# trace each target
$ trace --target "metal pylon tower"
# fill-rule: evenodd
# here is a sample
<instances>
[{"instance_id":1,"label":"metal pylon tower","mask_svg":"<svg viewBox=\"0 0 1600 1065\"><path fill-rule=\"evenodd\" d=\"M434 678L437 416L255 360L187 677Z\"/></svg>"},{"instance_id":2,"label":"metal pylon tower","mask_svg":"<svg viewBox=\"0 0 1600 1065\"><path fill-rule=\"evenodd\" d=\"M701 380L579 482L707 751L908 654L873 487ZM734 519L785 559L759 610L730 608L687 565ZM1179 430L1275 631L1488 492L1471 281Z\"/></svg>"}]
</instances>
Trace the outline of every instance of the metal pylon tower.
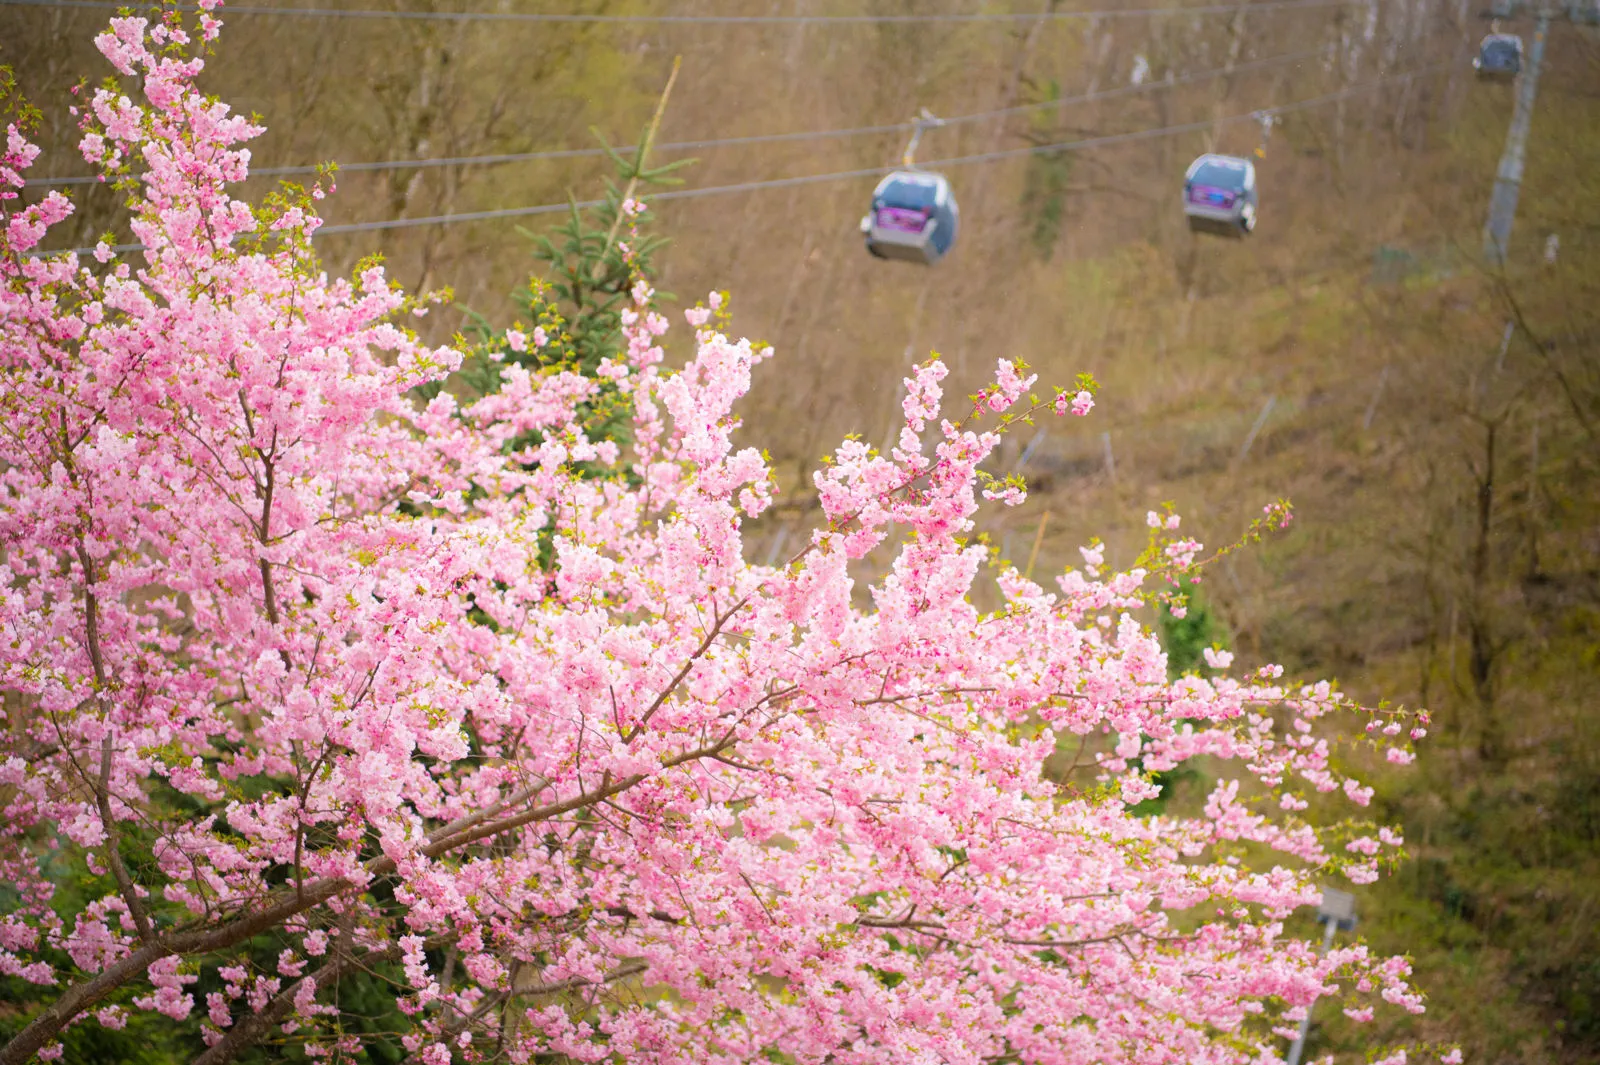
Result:
<instances>
[{"instance_id":1,"label":"metal pylon tower","mask_svg":"<svg viewBox=\"0 0 1600 1065\"><path fill-rule=\"evenodd\" d=\"M1563 10L1546 1L1535 8L1525 0L1499 0L1485 16L1497 20L1513 17L1532 11L1535 17L1535 28L1526 68L1519 74L1515 103L1504 149L1499 163L1484 230L1484 257L1490 263L1498 266L1505 262L1525 167L1526 149L1550 23L1559 18L1578 23L1600 22L1600 5L1593 0L1570 0Z\"/></svg>"}]
</instances>

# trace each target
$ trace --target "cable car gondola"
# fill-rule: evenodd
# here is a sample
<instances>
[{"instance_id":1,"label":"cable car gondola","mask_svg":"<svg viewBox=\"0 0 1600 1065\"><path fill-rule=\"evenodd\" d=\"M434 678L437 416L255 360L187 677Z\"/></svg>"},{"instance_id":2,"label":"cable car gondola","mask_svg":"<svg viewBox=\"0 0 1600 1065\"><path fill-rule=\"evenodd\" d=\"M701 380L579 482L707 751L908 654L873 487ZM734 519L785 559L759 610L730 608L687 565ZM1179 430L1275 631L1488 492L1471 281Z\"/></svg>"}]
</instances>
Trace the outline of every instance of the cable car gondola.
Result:
<instances>
[{"instance_id":1,"label":"cable car gondola","mask_svg":"<svg viewBox=\"0 0 1600 1065\"><path fill-rule=\"evenodd\" d=\"M916 150L924 131L945 124L925 108L911 122L913 133L901 159L901 168L890 173L875 188L868 214L861 219L860 228L868 252L879 259L897 259L931 265L948 253L955 241L959 225L959 209L949 183L942 175L917 169L914 162Z\"/></svg>"},{"instance_id":2,"label":"cable car gondola","mask_svg":"<svg viewBox=\"0 0 1600 1065\"><path fill-rule=\"evenodd\" d=\"M869 212L861 221L860 227L868 251L877 258L905 260L930 265L940 260L953 246L959 226L959 209L948 180L939 174L913 170L897 170L883 178L874 191Z\"/></svg>"},{"instance_id":3,"label":"cable car gondola","mask_svg":"<svg viewBox=\"0 0 1600 1065\"><path fill-rule=\"evenodd\" d=\"M1184 183L1184 211L1192 231L1240 237L1253 231L1256 223L1257 193L1255 167L1249 160L1206 153L1196 159L1187 170Z\"/></svg>"},{"instance_id":4,"label":"cable car gondola","mask_svg":"<svg viewBox=\"0 0 1600 1065\"><path fill-rule=\"evenodd\" d=\"M1520 37L1512 34L1493 33L1485 37L1481 43L1478 54L1473 60L1473 66L1479 77L1488 80L1512 80L1521 72L1523 61L1523 45Z\"/></svg>"}]
</instances>

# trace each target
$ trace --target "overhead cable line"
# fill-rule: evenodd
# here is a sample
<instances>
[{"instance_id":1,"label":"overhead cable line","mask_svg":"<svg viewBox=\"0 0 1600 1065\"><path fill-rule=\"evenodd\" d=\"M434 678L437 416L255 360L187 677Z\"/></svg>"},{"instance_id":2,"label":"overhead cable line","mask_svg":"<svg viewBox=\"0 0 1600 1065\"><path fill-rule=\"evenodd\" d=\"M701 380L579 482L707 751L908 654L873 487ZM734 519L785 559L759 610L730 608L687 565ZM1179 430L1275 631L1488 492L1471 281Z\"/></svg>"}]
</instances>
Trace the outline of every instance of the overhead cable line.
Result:
<instances>
[{"instance_id":1,"label":"overhead cable line","mask_svg":"<svg viewBox=\"0 0 1600 1065\"><path fill-rule=\"evenodd\" d=\"M1310 59L1323 54L1321 49L1281 55L1186 75L1171 75L1165 79L1085 93L1075 96L944 118L944 125L966 124L1023 113L1102 101ZM337 164L338 172L372 172L457 166L478 166L561 159L605 156L604 148L586 148L422 159L348 163ZM691 151L747 145L845 138L912 130L913 123L905 122L831 130L803 131L655 144L653 151ZM278 177L316 174L320 168L315 165L251 168L248 177ZM29 187L102 184L98 175L29 179L24 184ZM621 155L636 151L634 145L613 149Z\"/></svg>"},{"instance_id":2,"label":"overhead cable line","mask_svg":"<svg viewBox=\"0 0 1600 1065\"><path fill-rule=\"evenodd\" d=\"M1354 95L1390 81L1432 73L1450 66L1448 62L1398 74L1386 76L1332 93L1276 107L1255 110L1226 117L1124 133L933 160L918 167L934 170L1041 154L1089 149L1209 129L1215 124L1258 122L1263 112L1274 114L1298 112ZM316 234L338 234L520 217L568 210L572 204L564 203L323 226ZM694 198L739 192L784 188L882 175L899 168L892 165L706 187L658 192L646 197L649 202ZM576 203L579 208L596 206L604 201L593 200Z\"/></svg>"},{"instance_id":3,"label":"overhead cable line","mask_svg":"<svg viewBox=\"0 0 1600 1065\"><path fill-rule=\"evenodd\" d=\"M945 169L1035 155L1084 150L1205 130L1220 125L1259 121L1263 114L1278 115L1306 110L1368 91L1393 81L1435 73L1454 65L1444 62L1413 70L1384 76L1334 92L1277 106L1199 121L1048 144L950 157L921 164L928 169ZM604 200L586 200L420 217L381 220L320 226L314 233L318 236L519 218L599 206ZM646 196L648 202L699 198L708 196L786 188L879 176L896 170L893 165L687 189L669 190ZM111 250L117 253L145 250L142 244L114 245ZM92 254L94 247L33 253L41 255L62 254L69 250L81 254Z\"/></svg>"},{"instance_id":4,"label":"overhead cable line","mask_svg":"<svg viewBox=\"0 0 1600 1065\"><path fill-rule=\"evenodd\" d=\"M605 148L545 150L531 152L335 164L339 172L370 172L462 166L498 165L511 163L605 156ZM911 127L909 123L890 124L826 131L807 131L678 142L655 145L653 151L684 151L752 144L813 140L902 131ZM320 167L311 165L250 169L248 177L309 175L317 173ZM96 184L102 182L99 176L74 176L74 177L33 179L26 182L29 187ZM619 155L636 151L636 145L614 148Z\"/></svg>"},{"instance_id":5,"label":"overhead cable line","mask_svg":"<svg viewBox=\"0 0 1600 1065\"><path fill-rule=\"evenodd\" d=\"M1359 0L1260 0L1256 2L1071 11L987 12L964 14L843 15L619 15L498 11L396 11L370 8L272 7L244 5L219 7L218 13L316 18L450 22L608 24L761 25L791 26L824 25L1019 23L1036 20L1057 21L1135 17L1206 16L1236 13L1241 7L1251 11L1299 10L1353 5ZM0 5L90 9L120 9L130 5L112 0L0 0ZM188 13L202 10L195 4L178 4L171 7Z\"/></svg>"}]
</instances>

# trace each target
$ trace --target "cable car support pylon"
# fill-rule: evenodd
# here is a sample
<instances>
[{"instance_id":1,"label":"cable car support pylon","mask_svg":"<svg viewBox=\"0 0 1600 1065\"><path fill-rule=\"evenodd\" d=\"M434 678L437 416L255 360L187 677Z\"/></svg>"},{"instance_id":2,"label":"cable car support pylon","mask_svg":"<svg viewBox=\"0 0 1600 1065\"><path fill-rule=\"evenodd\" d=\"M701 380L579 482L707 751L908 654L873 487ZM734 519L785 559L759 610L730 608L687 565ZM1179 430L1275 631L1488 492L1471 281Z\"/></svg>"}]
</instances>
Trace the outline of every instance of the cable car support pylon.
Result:
<instances>
[{"instance_id":1,"label":"cable car support pylon","mask_svg":"<svg viewBox=\"0 0 1600 1065\"><path fill-rule=\"evenodd\" d=\"M1484 231L1484 257L1492 265L1503 265L1506 259L1525 166L1526 148L1550 23L1558 17L1576 23L1592 24L1600 21L1600 7L1591 0L1570 0L1563 11L1547 0L1535 8L1535 31L1526 66L1519 74L1515 103L1504 150L1499 162ZM1496 27L1500 20L1519 16L1533 6L1525 0L1498 0L1486 15Z\"/></svg>"}]
</instances>

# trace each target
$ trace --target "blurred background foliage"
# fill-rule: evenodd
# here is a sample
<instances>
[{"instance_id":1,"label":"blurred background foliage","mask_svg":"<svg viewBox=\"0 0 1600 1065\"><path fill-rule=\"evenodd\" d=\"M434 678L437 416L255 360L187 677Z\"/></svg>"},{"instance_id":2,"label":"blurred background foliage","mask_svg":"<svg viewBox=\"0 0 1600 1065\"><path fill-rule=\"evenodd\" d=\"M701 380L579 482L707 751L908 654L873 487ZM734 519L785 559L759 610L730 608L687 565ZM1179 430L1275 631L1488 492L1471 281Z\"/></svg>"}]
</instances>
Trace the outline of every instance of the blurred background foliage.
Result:
<instances>
[{"instance_id":1,"label":"blurred background foliage","mask_svg":"<svg viewBox=\"0 0 1600 1065\"><path fill-rule=\"evenodd\" d=\"M1430 997L1428 1014L1355 1027L1331 1008L1317 1012L1308 1051L1359 1061L1369 1047L1401 1039L1460 1040L1474 1063L1584 1065L1600 1055L1600 441L1600 38L1570 24L1552 30L1509 262L1488 271L1476 251L1514 90L1473 80L1468 59L1488 24L1455 0L1374 0L1369 4L1197 16L970 24L738 25L513 25L231 16L204 87L268 123L253 155L264 166L502 154L618 143L646 123L675 56L684 64L653 153L342 172L324 215L337 224L605 198L606 206L516 219L323 235L317 245L331 270L378 251L408 288L453 287L457 308L421 322L440 341L461 330L481 346L503 344L505 328L561 318L572 340L541 356L591 364L615 344L619 262L602 244L630 160L645 170L696 155L681 177L693 188L891 165L905 143L901 132L711 147L704 140L900 123L925 105L940 116L1044 104L1000 119L948 125L923 138L919 161L1193 123L1193 132L949 169L963 217L957 250L932 271L869 259L856 232L871 178L657 202L638 250L660 286L696 297L725 286L738 297L737 329L776 344L743 408L745 440L773 453L783 498L748 534L752 559L773 562L816 514L809 472L846 432L888 440L906 367L936 348L951 367L953 395L981 385L997 357L1025 356L1049 385L1088 370L1103 384L1095 414L1017 433L991 465L1029 478L1029 503L980 521L1004 555L1025 555L1047 511L1035 574L1061 570L1092 535L1106 540L1108 564L1130 564L1144 544L1144 511L1174 499L1188 534L1220 546L1279 495L1297 504L1290 532L1214 566L1183 620L1152 615L1174 672L1205 671L1199 650L1217 641L1237 653L1236 669L1281 661L1295 678L1334 677L1355 696L1430 707L1436 724L1412 770L1374 768L1376 816L1402 824L1413 858L1395 876L1358 890L1362 936L1381 952L1410 952ZM104 11L0 6L0 55L43 111L41 174L78 175L66 86L110 73L90 42ZM1261 141L1247 114L1381 78L1383 86L1285 116L1260 160L1261 226L1249 242L1197 239L1183 228L1177 198L1185 164L1205 149L1249 155ZM175 1062L193 1057L194 1037L143 1017L118 1034L73 1030L67 1061ZM368 1033L371 1060L401 1060L385 973L351 991L349 1023ZM83 245L122 219L111 190L76 186L79 213L59 239ZM39 988L0 983L0 1035L40 1005ZM887 0L859 9L876 13L971 11L956 0ZM1154 802L1179 811L1209 787L1202 765ZM771 14L746 0L690 0L673 14ZM466 397L494 386L493 360L476 359L450 387ZM575 0L559 10L617 14L652 10L632 0ZM63 869L61 907L95 885ZM435 0L373 0L374 5L445 11ZM251 1060L294 1060L290 1037ZM668 342L670 361L687 352L682 328ZM883 552L860 562L861 577L883 569Z\"/></svg>"}]
</instances>

